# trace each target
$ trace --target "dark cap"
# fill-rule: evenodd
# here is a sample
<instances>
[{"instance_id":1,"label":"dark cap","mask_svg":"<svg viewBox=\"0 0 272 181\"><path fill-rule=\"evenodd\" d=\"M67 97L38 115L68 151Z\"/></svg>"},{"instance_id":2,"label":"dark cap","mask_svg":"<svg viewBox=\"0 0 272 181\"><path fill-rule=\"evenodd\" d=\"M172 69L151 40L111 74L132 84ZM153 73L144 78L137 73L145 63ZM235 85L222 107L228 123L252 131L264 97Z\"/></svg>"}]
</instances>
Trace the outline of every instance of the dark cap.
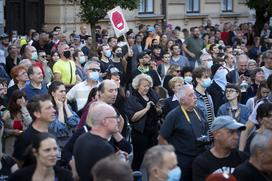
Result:
<instances>
[{"instance_id":1,"label":"dark cap","mask_svg":"<svg viewBox=\"0 0 272 181\"><path fill-rule=\"evenodd\" d=\"M222 66L224 65L217 63L215 65L214 63L211 67L211 71L212 77L214 76L218 69Z\"/></svg>"},{"instance_id":2,"label":"dark cap","mask_svg":"<svg viewBox=\"0 0 272 181\"><path fill-rule=\"evenodd\" d=\"M109 69L109 73L112 74L118 74L119 76L120 72L118 69L119 68L114 67L112 67Z\"/></svg>"},{"instance_id":3,"label":"dark cap","mask_svg":"<svg viewBox=\"0 0 272 181\"><path fill-rule=\"evenodd\" d=\"M2 39L10 37L5 33L2 33L0 36L1 40Z\"/></svg>"},{"instance_id":4,"label":"dark cap","mask_svg":"<svg viewBox=\"0 0 272 181\"><path fill-rule=\"evenodd\" d=\"M138 60L143 58L145 55L149 55L150 54L149 51L145 51L147 50L144 51L140 53L139 54L137 58L138 58Z\"/></svg>"}]
</instances>

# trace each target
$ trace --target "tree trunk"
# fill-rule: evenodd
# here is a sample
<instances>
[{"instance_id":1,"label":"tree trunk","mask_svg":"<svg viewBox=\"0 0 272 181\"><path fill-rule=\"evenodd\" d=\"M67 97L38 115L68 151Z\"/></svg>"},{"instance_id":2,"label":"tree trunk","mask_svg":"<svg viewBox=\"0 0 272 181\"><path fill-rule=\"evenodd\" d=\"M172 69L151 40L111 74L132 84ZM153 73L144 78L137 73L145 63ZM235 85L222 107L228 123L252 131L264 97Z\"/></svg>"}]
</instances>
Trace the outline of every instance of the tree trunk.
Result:
<instances>
[{"instance_id":1,"label":"tree trunk","mask_svg":"<svg viewBox=\"0 0 272 181\"><path fill-rule=\"evenodd\" d=\"M265 23L268 22L270 17L269 16L265 17L263 12L257 11L256 12L256 21L254 27L255 36L260 36L261 30L262 30Z\"/></svg>"},{"instance_id":2,"label":"tree trunk","mask_svg":"<svg viewBox=\"0 0 272 181\"><path fill-rule=\"evenodd\" d=\"M97 55L97 47L96 36L96 32L95 25L96 27L96 22L90 22L91 33L92 39L92 44L91 49L90 51L91 55Z\"/></svg>"}]
</instances>

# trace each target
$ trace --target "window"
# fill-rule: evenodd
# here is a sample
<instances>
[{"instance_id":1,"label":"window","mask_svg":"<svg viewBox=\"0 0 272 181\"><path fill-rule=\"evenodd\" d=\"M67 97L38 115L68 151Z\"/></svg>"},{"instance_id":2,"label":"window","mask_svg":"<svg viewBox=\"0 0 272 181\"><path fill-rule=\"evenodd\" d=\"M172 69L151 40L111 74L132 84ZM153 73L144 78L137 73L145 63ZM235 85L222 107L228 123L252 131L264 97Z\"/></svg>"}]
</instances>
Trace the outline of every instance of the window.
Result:
<instances>
[{"instance_id":1,"label":"window","mask_svg":"<svg viewBox=\"0 0 272 181\"><path fill-rule=\"evenodd\" d=\"M187 9L187 13L199 13L200 11L200 1L198 0L187 0L186 3Z\"/></svg>"},{"instance_id":2,"label":"window","mask_svg":"<svg viewBox=\"0 0 272 181\"><path fill-rule=\"evenodd\" d=\"M153 13L154 13L154 0L140 0L139 3L139 5L138 10L140 14Z\"/></svg>"},{"instance_id":3,"label":"window","mask_svg":"<svg viewBox=\"0 0 272 181\"><path fill-rule=\"evenodd\" d=\"M232 12L233 10L233 0L221 0L221 8L222 12Z\"/></svg>"}]
</instances>

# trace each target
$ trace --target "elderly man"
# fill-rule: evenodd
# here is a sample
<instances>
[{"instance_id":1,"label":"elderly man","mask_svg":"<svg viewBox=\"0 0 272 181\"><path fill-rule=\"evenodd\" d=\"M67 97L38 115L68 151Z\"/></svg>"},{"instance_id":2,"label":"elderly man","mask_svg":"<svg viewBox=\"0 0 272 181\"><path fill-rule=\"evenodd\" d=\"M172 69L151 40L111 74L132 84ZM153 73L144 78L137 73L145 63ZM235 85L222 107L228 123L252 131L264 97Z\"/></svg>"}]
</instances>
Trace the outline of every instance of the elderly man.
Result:
<instances>
[{"instance_id":1,"label":"elderly man","mask_svg":"<svg viewBox=\"0 0 272 181\"><path fill-rule=\"evenodd\" d=\"M228 82L231 83L236 83L240 84L243 80L245 80L244 74L246 71L248 67L248 56L244 54L243 54L239 56L237 60L237 68L229 72L226 76Z\"/></svg>"},{"instance_id":2,"label":"elderly man","mask_svg":"<svg viewBox=\"0 0 272 181\"><path fill-rule=\"evenodd\" d=\"M179 167L177 165L177 158L176 156L174 147L171 145L158 145L149 149L145 154L141 170L144 174L143 175L143 180L156 181L160 180L161 181L173 180L177 181L179 180L181 175L181 171Z\"/></svg>"},{"instance_id":3,"label":"elderly man","mask_svg":"<svg viewBox=\"0 0 272 181\"><path fill-rule=\"evenodd\" d=\"M230 116L218 116L213 122L211 126L211 131L214 139L214 143L213 147L197 157L193 163L193 181L201 181L205 180L208 175L214 173L225 173L231 174L237 166L247 159L247 157L245 153L238 151L239 131L245 129L245 127L243 124L239 123Z\"/></svg>"},{"instance_id":4,"label":"elderly man","mask_svg":"<svg viewBox=\"0 0 272 181\"><path fill-rule=\"evenodd\" d=\"M88 118L87 123L93 127L89 132L85 133L78 138L75 144L74 149L74 154L76 169L81 181L88 181L92 180L90 175L90 171L97 161L110 155L114 153L114 148L108 142L112 135L119 132L118 122L120 122L119 117L113 107L105 103L101 102L97 102L92 104L92 109L90 109Z\"/></svg>"},{"instance_id":5,"label":"elderly man","mask_svg":"<svg viewBox=\"0 0 272 181\"><path fill-rule=\"evenodd\" d=\"M77 84L71 88L67 94L67 98L70 102L71 101L75 100L77 105L77 109L80 110L83 108L86 103L88 99L89 91L90 93L91 89L97 86L100 76L99 77L100 69L100 64L96 61L88 61L84 66L84 71L86 72L87 78L86 80Z\"/></svg>"},{"instance_id":6,"label":"elderly man","mask_svg":"<svg viewBox=\"0 0 272 181\"><path fill-rule=\"evenodd\" d=\"M209 142L207 134L207 123L203 116L201 111L196 107L197 98L194 90L191 85L183 85L178 92L177 95L180 105L171 111L167 116L161 127L159 135L159 144L171 144L175 147L178 161L178 164L183 172L182 177L182 181L188 181L192 180L192 163L195 157L197 156L205 150L205 144L208 144Z\"/></svg>"},{"instance_id":7,"label":"elderly man","mask_svg":"<svg viewBox=\"0 0 272 181\"><path fill-rule=\"evenodd\" d=\"M271 153L272 147L272 134L271 130L265 130L265 131L261 133L257 133L253 139L250 146L250 156L249 160L245 162L236 168L233 174L237 179L239 181L265 181L272 180L271 174L272 172L272 151Z\"/></svg>"}]
</instances>

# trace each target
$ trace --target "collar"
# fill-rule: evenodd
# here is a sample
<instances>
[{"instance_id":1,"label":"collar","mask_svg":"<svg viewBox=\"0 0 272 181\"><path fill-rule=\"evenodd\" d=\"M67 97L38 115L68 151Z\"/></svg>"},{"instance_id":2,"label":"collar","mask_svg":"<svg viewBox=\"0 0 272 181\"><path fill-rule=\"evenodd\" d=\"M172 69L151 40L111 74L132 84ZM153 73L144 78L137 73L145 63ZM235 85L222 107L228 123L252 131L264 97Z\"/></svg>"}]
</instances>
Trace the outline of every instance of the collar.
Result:
<instances>
[{"instance_id":1,"label":"collar","mask_svg":"<svg viewBox=\"0 0 272 181\"><path fill-rule=\"evenodd\" d=\"M172 100L172 102L177 101L178 101L178 97L174 94Z\"/></svg>"}]
</instances>

